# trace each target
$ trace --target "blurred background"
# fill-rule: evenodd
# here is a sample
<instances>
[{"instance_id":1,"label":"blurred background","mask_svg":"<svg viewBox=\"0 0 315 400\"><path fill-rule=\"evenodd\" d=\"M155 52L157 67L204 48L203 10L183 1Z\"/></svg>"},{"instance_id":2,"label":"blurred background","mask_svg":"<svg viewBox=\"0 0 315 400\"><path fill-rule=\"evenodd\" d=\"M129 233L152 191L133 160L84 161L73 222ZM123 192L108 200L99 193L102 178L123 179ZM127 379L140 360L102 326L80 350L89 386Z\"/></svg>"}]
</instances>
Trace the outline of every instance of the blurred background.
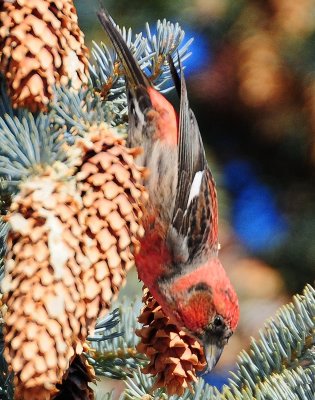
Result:
<instances>
[{"instance_id":1,"label":"blurred background","mask_svg":"<svg viewBox=\"0 0 315 400\"><path fill-rule=\"evenodd\" d=\"M187 40L191 37L195 38L190 50L194 53L185 63L191 105L196 114L208 153L210 166L216 180L219 194L221 258L239 294L241 306L241 322L214 373L209 378L209 382L221 385L227 377L225 371L231 369L239 350L248 346L250 336L256 336L265 319L274 314L278 307L289 300L291 295L301 290L305 284L314 282L315 274L315 10L315 0L107 0L104 4L119 25L133 28L134 32L144 31L145 21L154 24L156 20L166 18L181 25L186 32ZM81 29L85 32L87 44L90 48L92 39L98 42L106 39L95 16L99 0L76 0ZM140 291L134 271L124 294L130 296Z\"/></svg>"}]
</instances>

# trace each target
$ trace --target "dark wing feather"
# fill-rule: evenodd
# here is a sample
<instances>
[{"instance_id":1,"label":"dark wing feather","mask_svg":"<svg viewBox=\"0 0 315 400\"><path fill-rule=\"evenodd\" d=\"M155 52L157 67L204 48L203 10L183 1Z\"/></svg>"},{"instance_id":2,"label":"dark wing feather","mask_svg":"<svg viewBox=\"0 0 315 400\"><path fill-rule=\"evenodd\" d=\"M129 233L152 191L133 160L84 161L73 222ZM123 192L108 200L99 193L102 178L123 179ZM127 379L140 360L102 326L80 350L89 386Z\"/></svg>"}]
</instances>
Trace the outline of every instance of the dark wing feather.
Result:
<instances>
[{"instance_id":1,"label":"dark wing feather","mask_svg":"<svg viewBox=\"0 0 315 400\"><path fill-rule=\"evenodd\" d=\"M177 93L180 98L181 95L181 83L180 78L175 67L173 60L170 54L167 57L170 69L170 70L172 77ZM178 58L180 61L179 55Z\"/></svg>"},{"instance_id":2,"label":"dark wing feather","mask_svg":"<svg viewBox=\"0 0 315 400\"><path fill-rule=\"evenodd\" d=\"M128 77L128 83L132 86L136 87L141 85L145 87L151 86L147 78L143 73L138 64L124 40L121 34L113 24L112 19L107 11L103 8L97 12L98 17L104 29L108 35L119 58L125 70L125 73Z\"/></svg>"},{"instance_id":3,"label":"dark wing feather","mask_svg":"<svg viewBox=\"0 0 315 400\"><path fill-rule=\"evenodd\" d=\"M217 201L215 187L213 179L207 163L201 136L195 116L189 105L185 80L181 66L180 75L180 79L172 61L171 62L171 71L174 76L174 82L180 82L180 107L179 130L178 159L178 176L177 189L173 212L172 227L170 230L170 237L174 254L174 259L192 261L192 259L200 254L203 249L210 249L217 244Z\"/></svg>"},{"instance_id":4,"label":"dark wing feather","mask_svg":"<svg viewBox=\"0 0 315 400\"><path fill-rule=\"evenodd\" d=\"M104 29L108 35L119 58L124 68L124 72L127 78L126 80L127 90L129 116L128 139L128 145L133 147L142 145L143 134L147 131L146 126L146 122L144 118L148 110L152 109L152 103L147 88L151 85L148 79L144 74L138 64L124 40L121 34L114 25L110 16L106 10L103 7L97 14L100 21Z\"/></svg>"}]
</instances>

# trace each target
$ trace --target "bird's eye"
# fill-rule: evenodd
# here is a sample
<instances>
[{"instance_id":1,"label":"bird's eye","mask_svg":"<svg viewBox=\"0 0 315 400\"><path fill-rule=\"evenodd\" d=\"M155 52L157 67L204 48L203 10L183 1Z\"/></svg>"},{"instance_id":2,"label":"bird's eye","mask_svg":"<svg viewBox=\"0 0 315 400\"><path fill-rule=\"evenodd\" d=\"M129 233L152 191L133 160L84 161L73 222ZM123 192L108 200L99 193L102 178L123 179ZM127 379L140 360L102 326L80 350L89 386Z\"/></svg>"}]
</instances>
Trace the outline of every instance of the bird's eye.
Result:
<instances>
[{"instance_id":1,"label":"bird's eye","mask_svg":"<svg viewBox=\"0 0 315 400\"><path fill-rule=\"evenodd\" d=\"M221 316L217 316L215 317L213 322L214 326L219 327L223 325L224 323L223 318Z\"/></svg>"}]
</instances>

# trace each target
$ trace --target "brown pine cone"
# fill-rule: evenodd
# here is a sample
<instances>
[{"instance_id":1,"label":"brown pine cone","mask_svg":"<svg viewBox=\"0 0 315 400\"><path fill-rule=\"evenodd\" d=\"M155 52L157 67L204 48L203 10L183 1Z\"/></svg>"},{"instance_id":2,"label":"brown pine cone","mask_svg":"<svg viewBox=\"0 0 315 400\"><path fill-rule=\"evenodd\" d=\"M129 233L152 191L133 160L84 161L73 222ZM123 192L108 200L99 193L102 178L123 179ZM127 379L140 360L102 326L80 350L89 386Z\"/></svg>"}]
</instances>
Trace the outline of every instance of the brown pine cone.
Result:
<instances>
[{"instance_id":1,"label":"brown pine cone","mask_svg":"<svg viewBox=\"0 0 315 400\"><path fill-rule=\"evenodd\" d=\"M65 85L71 79L72 88L79 89L87 80L88 63L87 58L87 49L84 44L83 34L79 28L77 14L72 0L17 0L15 1L4 1L0 11L1 26L0 31L0 70L6 79L9 93L14 107L26 107L32 111L45 110L46 106L53 95L53 85L60 83Z\"/></svg>"},{"instance_id":2,"label":"brown pine cone","mask_svg":"<svg viewBox=\"0 0 315 400\"><path fill-rule=\"evenodd\" d=\"M141 222L142 208L147 199L147 193L141 183L145 170L136 166L134 162L134 157L139 154L140 149L130 149L125 147L125 141L115 136L115 132L104 124L100 127L91 127L88 138L78 140L77 145L81 148L82 158L76 176L84 207L79 216L80 225L87 229L82 239L83 243L83 252L90 260L92 267L84 273L83 279L86 289L86 294L89 305L88 317L94 319L99 315L100 310L108 310L113 299L125 281L126 273L134 263L134 253L139 247L138 238L142 236L144 232Z\"/></svg>"},{"instance_id":3,"label":"brown pine cone","mask_svg":"<svg viewBox=\"0 0 315 400\"><path fill-rule=\"evenodd\" d=\"M206 365L202 347L199 342L189 336L183 331L177 328L164 313L161 307L145 287L143 297L143 302L145 305L138 320L144 325L135 333L142 339L136 349L140 352L147 355L149 359L149 364L142 371L146 374L151 374L157 377L153 388L165 387L168 394L171 395L176 394L182 396L187 387L192 390L191 383L197 381L196 372L204 369Z\"/></svg>"},{"instance_id":4,"label":"brown pine cone","mask_svg":"<svg viewBox=\"0 0 315 400\"><path fill-rule=\"evenodd\" d=\"M91 382L95 382L95 375L94 370L89 364L87 360L83 354L76 356L73 360L67 372L64 377L62 384L57 386L59 392L54 398L54 400L94 400L94 392L92 388L87 384Z\"/></svg>"},{"instance_id":5,"label":"brown pine cone","mask_svg":"<svg viewBox=\"0 0 315 400\"><path fill-rule=\"evenodd\" d=\"M8 238L5 275L2 286L5 293L4 300L8 308L4 318L5 322L4 337L6 345L4 354L7 361L14 371L15 399L34 400L50 399L51 395L57 392L56 387L67 370L75 354L81 354L83 343L87 335L86 318L87 308L84 300L85 292L81 278L82 270L91 266L81 249L80 240L83 230L77 218L80 202L77 198L74 180L68 181L56 180L48 173L21 184L21 192L15 198L11 207L9 221L11 228Z\"/></svg>"},{"instance_id":6,"label":"brown pine cone","mask_svg":"<svg viewBox=\"0 0 315 400\"><path fill-rule=\"evenodd\" d=\"M0 293L0 324L1 326L4 322L4 317L6 313L7 309L7 308L6 304L3 303L3 294Z\"/></svg>"}]
</instances>

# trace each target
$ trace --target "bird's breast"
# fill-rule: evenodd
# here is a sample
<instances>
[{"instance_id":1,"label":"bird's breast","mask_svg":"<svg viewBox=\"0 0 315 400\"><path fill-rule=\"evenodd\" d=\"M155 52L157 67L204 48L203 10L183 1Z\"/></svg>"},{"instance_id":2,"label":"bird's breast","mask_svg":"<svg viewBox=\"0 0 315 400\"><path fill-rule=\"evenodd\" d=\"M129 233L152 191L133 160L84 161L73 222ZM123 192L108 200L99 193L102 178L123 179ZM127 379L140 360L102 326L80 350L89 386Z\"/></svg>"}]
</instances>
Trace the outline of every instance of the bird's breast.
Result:
<instances>
[{"instance_id":1,"label":"bird's breast","mask_svg":"<svg viewBox=\"0 0 315 400\"><path fill-rule=\"evenodd\" d=\"M152 287L156 286L159 278L165 274L166 267L170 262L170 255L165 242L165 227L161 224L157 223L154 215L148 215L144 217L144 222L145 236L140 241L140 245L141 245L139 253L135 257L135 259L139 277L150 290L151 292Z\"/></svg>"},{"instance_id":2,"label":"bird's breast","mask_svg":"<svg viewBox=\"0 0 315 400\"><path fill-rule=\"evenodd\" d=\"M177 181L177 148L171 147L166 143L159 140L154 142L148 143L144 146L144 158L143 165L148 168L149 172L148 176L144 183L148 191L149 197L149 204L150 208L155 210L157 218L161 221L161 223L169 226L175 200Z\"/></svg>"}]
</instances>

